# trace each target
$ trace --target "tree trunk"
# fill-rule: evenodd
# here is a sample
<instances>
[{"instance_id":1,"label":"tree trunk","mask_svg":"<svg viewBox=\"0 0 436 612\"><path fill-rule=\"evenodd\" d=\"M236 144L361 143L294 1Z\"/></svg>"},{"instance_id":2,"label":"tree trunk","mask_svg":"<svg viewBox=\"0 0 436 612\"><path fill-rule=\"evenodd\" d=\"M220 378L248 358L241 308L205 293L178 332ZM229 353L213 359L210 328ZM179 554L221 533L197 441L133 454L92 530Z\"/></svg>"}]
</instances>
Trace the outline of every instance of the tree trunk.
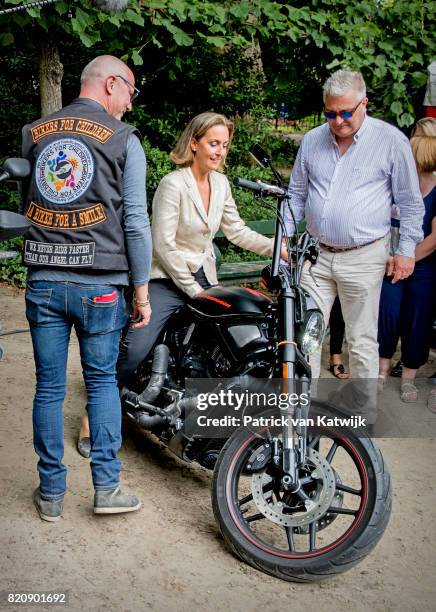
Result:
<instances>
[{"instance_id":1,"label":"tree trunk","mask_svg":"<svg viewBox=\"0 0 436 612\"><path fill-rule=\"evenodd\" d=\"M262 59L262 55L260 45L257 40L253 40L252 44L245 48L244 55L251 60L261 79L261 86L266 82L266 77L264 71Z\"/></svg>"},{"instance_id":2,"label":"tree trunk","mask_svg":"<svg viewBox=\"0 0 436 612\"><path fill-rule=\"evenodd\" d=\"M41 37L39 63L40 94L41 104L41 116L45 116L53 112L62 108L62 96L61 83L63 75L63 66L60 60L59 49L54 31L50 31Z\"/></svg>"}]
</instances>

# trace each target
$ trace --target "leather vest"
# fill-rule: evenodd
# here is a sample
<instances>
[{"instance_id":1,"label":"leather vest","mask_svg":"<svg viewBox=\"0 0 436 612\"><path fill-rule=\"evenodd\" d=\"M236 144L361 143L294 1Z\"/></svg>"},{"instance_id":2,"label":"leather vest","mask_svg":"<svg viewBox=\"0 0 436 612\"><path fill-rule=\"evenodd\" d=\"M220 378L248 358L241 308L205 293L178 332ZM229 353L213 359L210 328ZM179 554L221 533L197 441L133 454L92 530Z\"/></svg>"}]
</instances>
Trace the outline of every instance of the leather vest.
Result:
<instances>
[{"instance_id":1,"label":"leather vest","mask_svg":"<svg viewBox=\"0 0 436 612\"><path fill-rule=\"evenodd\" d=\"M122 182L128 139L132 132L141 137L135 128L112 117L100 106L84 98L78 98L66 107L23 128L23 156L31 161L33 169L25 202L25 214L32 224L26 236L23 258L25 265L76 270L98 270L127 271L128 266L122 220L123 212Z\"/></svg>"}]
</instances>

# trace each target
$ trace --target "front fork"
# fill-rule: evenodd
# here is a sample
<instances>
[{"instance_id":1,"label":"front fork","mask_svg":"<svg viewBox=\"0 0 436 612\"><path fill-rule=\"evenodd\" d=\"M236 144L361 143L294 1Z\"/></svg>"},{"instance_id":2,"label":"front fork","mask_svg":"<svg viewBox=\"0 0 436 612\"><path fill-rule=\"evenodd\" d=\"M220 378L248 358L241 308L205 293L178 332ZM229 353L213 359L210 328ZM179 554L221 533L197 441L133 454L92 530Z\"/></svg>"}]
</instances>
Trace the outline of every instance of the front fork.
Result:
<instances>
[{"instance_id":1,"label":"front fork","mask_svg":"<svg viewBox=\"0 0 436 612\"><path fill-rule=\"evenodd\" d=\"M306 426L301 424L301 420L308 415L309 406L302 408L300 400L295 407L289 400L287 406L281 410L283 439L282 444L282 468L283 472L282 483L285 489L291 492L299 491L300 485L298 474L298 468L304 462L306 454ZM294 398L296 393L307 394L310 403L310 380L306 375L299 378L297 390L296 377L297 345L295 341L295 330L294 323L296 292L295 288L287 288L282 290L280 297L280 307L282 314L282 339L279 344L282 367L282 393L286 394L289 399ZM275 441L274 454L278 453L278 441Z\"/></svg>"}]
</instances>

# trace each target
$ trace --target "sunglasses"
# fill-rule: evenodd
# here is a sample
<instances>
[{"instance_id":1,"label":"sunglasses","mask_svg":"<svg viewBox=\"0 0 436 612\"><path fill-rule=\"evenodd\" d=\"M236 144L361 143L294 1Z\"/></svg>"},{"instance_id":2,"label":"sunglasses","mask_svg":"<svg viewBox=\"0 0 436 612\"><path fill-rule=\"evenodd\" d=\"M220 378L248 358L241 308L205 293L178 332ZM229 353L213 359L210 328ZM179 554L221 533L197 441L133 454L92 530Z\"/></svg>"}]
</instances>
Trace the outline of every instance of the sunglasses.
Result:
<instances>
[{"instance_id":1,"label":"sunglasses","mask_svg":"<svg viewBox=\"0 0 436 612\"><path fill-rule=\"evenodd\" d=\"M338 115L343 119L350 119L356 111L357 109L363 101L365 99L362 99L356 106L354 109L349 110L345 110L337 112L333 111L324 111L324 117L327 119L335 119Z\"/></svg>"},{"instance_id":2,"label":"sunglasses","mask_svg":"<svg viewBox=\"0 0 436 612\"><path fill-rule=\"evenodd\" d=\"M131 103L137 98L140 93L140 90L131 83L127 79L120 75L114 75L118 78L122 79L129 87L133 89L133 93L130 95L130 99Z\"/></svg>"}]
</instances>

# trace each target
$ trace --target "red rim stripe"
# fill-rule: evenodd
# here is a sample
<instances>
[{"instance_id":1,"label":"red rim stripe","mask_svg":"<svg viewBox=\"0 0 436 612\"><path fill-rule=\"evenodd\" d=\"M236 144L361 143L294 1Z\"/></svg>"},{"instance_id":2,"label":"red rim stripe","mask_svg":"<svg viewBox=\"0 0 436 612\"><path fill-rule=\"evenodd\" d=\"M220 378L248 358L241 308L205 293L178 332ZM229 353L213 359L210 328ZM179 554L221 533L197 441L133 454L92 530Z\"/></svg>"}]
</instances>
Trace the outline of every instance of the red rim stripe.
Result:
<instances>
[{"instance_id":1,"label":"red rim stripe","mask_svg":"<svg viewBox=\"0 0 436 612\"><path fill-rule=\"evenodd\" d=\"M337 431L327 428L322 428L333 432L352 450L360 465L363 476L363 491L361 509L353 524L344 534L340 540L334 541L331 545L310 553L304 554L291 554L272 549L259 543L244 530L234 511L233 505L229 504L229 499L231 499L230 482L230 477L235 464L243 450L251 441L255 436L253 435L241 445L233 460L228 472L226 487L226 494L227 502L230 512L235 523L238 528L249 541L258 548L260 548L266 552L275 556L294 559L301 559L318 556L326 553L335 548L348 538L358 525L366 505L367 493L367 488L366 473L363 464L359 455L347 440L338 434Z\"/></svg>"}]
</instances>

